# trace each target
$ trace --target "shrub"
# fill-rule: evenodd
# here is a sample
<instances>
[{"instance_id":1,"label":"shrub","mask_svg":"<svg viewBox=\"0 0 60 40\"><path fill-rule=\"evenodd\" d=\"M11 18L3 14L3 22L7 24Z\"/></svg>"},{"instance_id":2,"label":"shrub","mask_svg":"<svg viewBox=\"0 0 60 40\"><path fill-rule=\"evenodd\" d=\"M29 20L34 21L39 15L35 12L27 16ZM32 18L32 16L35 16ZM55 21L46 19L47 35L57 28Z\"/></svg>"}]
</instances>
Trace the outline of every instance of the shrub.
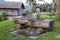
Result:
<instances>
[{"instance_id":1,"label":"shrub","mask_svg":"<svg viewBox=\"0 0 60 40\"><path fill-rule=\"evenodd\" d=\"M31 14L31 11L27 10L24 10L24 13L28 15L29 14Z\"/></svg>"},{"instance_id":2,"label":"shrub","mask_svg":"<svg viewBox=\"0 0 60 40\"><path fill-rule=\"evenodd\" d=\"M0 21L8 20L7 19L7 17L5 12L0 12Z\"/></svg>"}]
</instances>

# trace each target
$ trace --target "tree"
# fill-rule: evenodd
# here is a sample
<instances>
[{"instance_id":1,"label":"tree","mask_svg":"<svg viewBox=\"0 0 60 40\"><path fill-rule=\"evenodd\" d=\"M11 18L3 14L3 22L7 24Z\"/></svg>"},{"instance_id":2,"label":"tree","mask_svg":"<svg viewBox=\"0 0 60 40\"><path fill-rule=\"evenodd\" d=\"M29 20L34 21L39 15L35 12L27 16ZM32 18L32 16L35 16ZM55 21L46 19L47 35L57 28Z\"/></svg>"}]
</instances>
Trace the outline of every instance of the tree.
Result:
<instances>
[{"instance_id":1,"label":"tree","mask_svg":"<svg viewBox=\"0 0 60 40\"><path fill-rule=\"evenodd\" d=\"M31 14L31 11L27 10L24 10L24 13L28 15L29 14Z\"/></svg>"},{"instance_id":2,"label":"tree","mask_svg":"<svg viewBox=\"0 0 60 40\"><path fill-rule=\"evenodd\" d=\"M30 4L31 6L32 4L32 9L31 10L33 14L36 10L36 4L35 6L36 2L35 0L27 0L26 2Z\"/></svg>"},{"instance_id":3,"label":"tree","mask_svg":"<svg viewBox=\"0 0 60 40\"><path fill-rule=\"evenodd\" d=\"M36 0L27 0L26 2L30 4L30 5L34 3L33 2Z\"/></svg>"},{"instance_id":4,"label":"tree","mask_svg":"<svg viewBox=\"0 0 60 40\"><path fill-rule=\"evenodd\" d=\"M56 10L57 8L56 13L56 17L59 21L60 19L60 0L58 4L57 3L57 7Z\"/></svg>"}]
</instances>

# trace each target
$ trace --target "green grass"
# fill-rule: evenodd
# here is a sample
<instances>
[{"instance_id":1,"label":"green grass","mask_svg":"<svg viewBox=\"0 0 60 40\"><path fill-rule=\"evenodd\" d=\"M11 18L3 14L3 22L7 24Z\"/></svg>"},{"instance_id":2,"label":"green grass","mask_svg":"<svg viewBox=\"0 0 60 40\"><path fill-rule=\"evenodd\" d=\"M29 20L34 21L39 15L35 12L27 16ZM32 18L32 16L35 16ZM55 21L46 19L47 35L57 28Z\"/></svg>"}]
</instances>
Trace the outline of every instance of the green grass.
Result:
<instances>
[{"instance_id":1,"label":"green grass","mask_svg":"<svg viewBox=\"0 0 60 40\"><path fill-rule=\"evenodd\" d=\"M11 21L3 21L1 22L0 23L0 40L30 40L30 39L24 36L16 36L9 33L9 30L15 27L17 25L15 24Z\"/></svg>"},{"instance_id":2,"label":"green grass","mask_svg":"<svg viewBox=\"0 0 60 40\"><path fill-rule=\"evenodd\" d=\"M0 40L60 40L60 38L55 38L56 35L60 34L60 21L59 20L55 20L55 22L54 27L52 32L48 32L41 35L37 38L35 39L31 39L27 37L23 36L16 36L9 33L8 31L16 26L17 25L12 22L13 21L8 20L10 21L4 21L0 22Z\"/></svg>"},{"instance_id":3,"label":"green grass","mask_svg":"<svg viewBox=\"0 0 60 40\"><path fill-rule=\"evenodd\" d=\"M44 14L41 15L42 19L55 19L55 16L51 16Z\"/></svg>"}]
</instances>

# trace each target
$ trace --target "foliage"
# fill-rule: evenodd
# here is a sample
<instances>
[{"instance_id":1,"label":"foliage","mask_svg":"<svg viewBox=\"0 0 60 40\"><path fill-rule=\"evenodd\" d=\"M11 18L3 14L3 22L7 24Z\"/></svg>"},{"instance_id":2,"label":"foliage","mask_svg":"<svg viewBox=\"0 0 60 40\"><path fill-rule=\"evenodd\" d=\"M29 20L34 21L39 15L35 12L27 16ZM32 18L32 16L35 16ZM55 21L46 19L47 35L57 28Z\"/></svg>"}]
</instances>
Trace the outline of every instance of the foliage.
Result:
<instances>
[{"instance_id":1,"label":"foliage","mask_svg":"<svg viewBox=\"0 0 60 40\"><path fill-rule=\"evenodd\" d=\"M27 0L27 4L28 2L31 6L32 4L32 9L31 10L33 14L36 10L36 0Z\"/></svg>"},{"instance_id":2,"label":"foliage","mask_svg":"<svg viewBox=\"0 0 60 40\"><path fill-rule=\"evenodd\" d=\"M32 10L31 8L32 12L32 13L36 12L36 8L33 4L32 6Z\"/></svg>"},{"instance_id":3,"label":"foliage","mask_svg":"<svg viewBox=\"0 0 60 40\"><path fill-rule=\"evenodd\" d=\"M31 14L31 11L27 10L24 10L24 13L28 15L29 14Z\"/></svg>"},{"instance_id":4,"label":"foliage","mask_svg":"<svg viewBox=\"0 0 60 40\"><path fill-rule=\"evenodd\" d=\"M8 20L7 19L7 17L5 12L0 12L0 21Z\"/></svg>"},{"instance_id":5,"label":"foliage","mask_svg":"<svg viewBox=\"0 0 60 40\"><path fill-rule=\"evenodd\" d=\"M36 0L27 0L26 2L30 4L30 5Z\"/></svg>"},{"instance_id":6,"label":"foliage","mask_svg":"<svg viewBox=\"0 0 60 40\"><path fill-rule=\"evenodd\" d=\"M44 12L48 12L46 11L51 12L52 6L51 4L46 3L44 4L40 4L40 10Z\"/></svg>"},{"instance_id":7,"label":"foliage","mask_svg":"<svg viewBox=\"0 0 60 40\"><path fill-rule=\"evenodd\" d=\"M52 4L50 4L46 2L43 4L39 4L36 5L36 0L27 0L26 2L30 4L31 6L32 4L32 10L30 11L35 12L36 11L36 7L38 5L40 8L41 11L46 12L51 12L52 8ZM40 5L41 6L39 6L39 5Z\"/></svg>"}]
</instances>

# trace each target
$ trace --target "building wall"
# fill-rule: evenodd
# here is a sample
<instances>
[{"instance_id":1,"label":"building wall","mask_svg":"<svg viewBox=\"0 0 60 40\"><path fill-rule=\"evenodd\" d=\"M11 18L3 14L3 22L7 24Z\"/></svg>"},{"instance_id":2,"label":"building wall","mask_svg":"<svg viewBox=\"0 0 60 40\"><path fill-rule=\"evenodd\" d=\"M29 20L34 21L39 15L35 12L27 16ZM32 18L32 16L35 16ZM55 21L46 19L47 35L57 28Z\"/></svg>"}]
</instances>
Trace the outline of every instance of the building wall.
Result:
<instances>
[{"instance_id":1,"label":"building wall","mask_svg":"<svg viewBox=\"0 0 60 40\"><path fill-rule=\"evenodd\" d=\"M8 20L12 20L14 16L15 17L18 16L18 10L16 9L0 9L0 12L3 12L7 13L7 18Z\"/></svg>"},{"instance_id":2,"label":"building wall","mask_svg":"<svg viewBox=\"0 0 60 40\"><path fill-rule=\"evenodd\" d=\"M8 16L9 15L18 15L18 10L14 9L0 9L0 12L6 12Z\"/></svg>"},{"instance_id":3,"label":"building wall","mask_svg":"<svg viewBox=\"0 0 60 40\"><path fill-rule=\"evenodd\" d=\"M23 14L23 9L22 6L19 10L17 9L0 9L0 12L6 12L7 14L7 18L10 20L12 20L12 18L18 16L22 16Z\"/></svg>"},{"instance_id":4,"label":"building wall","mask_svg":"<svg viewBox=\"0 0 60 40\"><path fill-rule=\"evenodd\" d=\"M19 10L19 16L23 16L23 9L22 6Z\"/></svg>"}]
</instances>

